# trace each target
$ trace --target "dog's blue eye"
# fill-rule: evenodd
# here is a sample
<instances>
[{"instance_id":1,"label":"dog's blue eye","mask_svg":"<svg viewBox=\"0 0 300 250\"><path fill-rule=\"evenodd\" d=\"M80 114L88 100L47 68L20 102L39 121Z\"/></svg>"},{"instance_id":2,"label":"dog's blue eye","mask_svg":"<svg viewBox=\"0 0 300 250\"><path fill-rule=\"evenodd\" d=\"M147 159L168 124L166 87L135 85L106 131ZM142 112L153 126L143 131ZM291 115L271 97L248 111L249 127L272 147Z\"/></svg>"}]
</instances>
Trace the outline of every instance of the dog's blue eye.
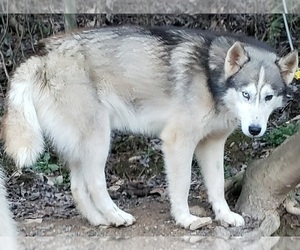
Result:
<instances>
[{"instance_id":1,"label":"dog's blue eye","mask_svg":"<svg viewBox=\"0 0 300 250\"><path fill-rule=\"evenodd\" d=\"M273 97L273 95L268 95L265 97L265 101L270 101Z\"/></svg>"},{"instance_id":2,"label":"dog's blue eye","mask_svg":"<svg viewBox=\"0 0 300 250\"><path fill-rule=\"evenodd\" d=\"M249 93L245 92L242 92L243 97L247 99L248 101L250 98L250 97Z\"/></svg>"}]
</instances>

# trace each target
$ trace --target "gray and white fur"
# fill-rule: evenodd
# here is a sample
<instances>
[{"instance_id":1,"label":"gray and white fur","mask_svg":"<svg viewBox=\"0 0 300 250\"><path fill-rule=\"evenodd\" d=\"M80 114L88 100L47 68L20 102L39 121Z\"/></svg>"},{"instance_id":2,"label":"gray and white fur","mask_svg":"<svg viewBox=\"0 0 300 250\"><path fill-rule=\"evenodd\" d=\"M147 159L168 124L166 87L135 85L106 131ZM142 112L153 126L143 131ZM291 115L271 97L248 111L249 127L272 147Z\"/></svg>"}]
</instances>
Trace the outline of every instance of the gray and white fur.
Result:
<instances>
[{"instance_id":1,"label":"gray and white fur","mask_svg":"<svg viewBox=\"0 0 300 250\"><path fill-rule=\"evenodd\" d=\"M269 46L254 39L242 36L168 27L161 28L155 27L149 28L133 26L124 26L83 31L48 38L39 44L40 54L29 59L16 70L12 78L7 98L7 109L3 123L3 135L6 151L20 167L31 165L44 150L44 135L51 139L57 151L68 164L71 171L71 189L78 208L84 217L93 225L132 225L135 220L133 216L119 209L110 197L107 190L104 169L110 146L111 130L127 131L162 138L171 207L171 212L177 224L185 228L194 229L211 219L194 216L189 212L188 199L191 175L191 163L194 154L201 167L209 198L216 218L234 226L244 226L244 219L238 214L231 211L224 197L224 173L223 166L224 144L228 136L240 125L245 135L253 137L263 135L266 130L268 117L275 109L284 105L287 84L291 82L295 71L298 66L298 56L296 50L280 59Z\"/></svg>"}]
</instances>

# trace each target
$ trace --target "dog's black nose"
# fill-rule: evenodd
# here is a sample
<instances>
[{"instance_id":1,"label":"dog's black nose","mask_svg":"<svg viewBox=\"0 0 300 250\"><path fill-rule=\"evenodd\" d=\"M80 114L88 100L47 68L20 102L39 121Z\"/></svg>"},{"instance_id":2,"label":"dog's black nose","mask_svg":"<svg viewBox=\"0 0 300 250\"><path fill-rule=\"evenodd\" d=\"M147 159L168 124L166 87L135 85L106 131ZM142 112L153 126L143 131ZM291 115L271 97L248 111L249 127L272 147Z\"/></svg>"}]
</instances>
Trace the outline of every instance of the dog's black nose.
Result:
<instances>
[{"instance_id":1,"label":"dog's black nose","mask_svg":"<svg viewBox=\"0 0 300 250\"><path fill-rule=\"evenodd\" d=\"M257 136L261 131L261 127L256 125L250 125L248 129L249 129L249 133L254 136Z\"/></svg>"}]
</instances>

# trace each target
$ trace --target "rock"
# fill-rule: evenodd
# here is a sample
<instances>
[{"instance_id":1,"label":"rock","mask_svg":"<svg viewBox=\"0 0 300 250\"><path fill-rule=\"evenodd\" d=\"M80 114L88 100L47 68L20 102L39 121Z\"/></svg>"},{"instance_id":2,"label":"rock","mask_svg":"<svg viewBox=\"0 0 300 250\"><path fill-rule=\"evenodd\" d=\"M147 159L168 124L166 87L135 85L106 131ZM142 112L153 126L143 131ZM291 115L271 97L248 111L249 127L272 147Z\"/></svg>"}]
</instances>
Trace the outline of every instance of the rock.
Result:
<instances>
[{"instance_id":1,"label":"rock","mask_svg":"<svg viewBox=\"0 0 300 250\"><path fill-rule=\"evenodd\" d=\"M190 225L190 230L195 230L210 224L212 223L212 219L209 217L204 217L200 218L196 221Z\"/></svg>"}]
</instances>

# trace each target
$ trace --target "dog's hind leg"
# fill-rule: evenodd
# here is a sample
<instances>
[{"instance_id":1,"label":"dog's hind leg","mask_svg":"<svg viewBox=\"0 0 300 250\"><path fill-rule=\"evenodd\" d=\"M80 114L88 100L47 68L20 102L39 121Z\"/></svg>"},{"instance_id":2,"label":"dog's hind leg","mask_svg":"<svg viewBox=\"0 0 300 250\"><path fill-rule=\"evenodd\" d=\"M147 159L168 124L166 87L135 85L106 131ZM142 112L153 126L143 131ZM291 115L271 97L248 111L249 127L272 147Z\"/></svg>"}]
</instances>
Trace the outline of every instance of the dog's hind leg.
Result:
<instances>
[{"instance_id":1,"label":"dog's hind leg","mask_svg":"<svg viewBox=\"0 0 300 250\"><path fill-rule=\"evenodd\" d=\"M244 225L244 221L243 217L238 214L231 211L225 199L224 188L224 170L223 165L224 149L224 145L227 138L228 133L221 136L211 136L199 142L198 146L197 146L195 151L195 155L200 166L201 166L202 172L207 189L209 201L211 202L217 220L221 220L225 222L234 226L240 226Z\"/></svg>"},{"instance_id":2,"label":"dog's hind leg","mask_svg":"<svg viewBox=\"0 0 300 250\"><path fill-rule=\"evenodd\" d=\"M102 225L108 225L110 224L104 217L97 209L91 199L84 181L82 174L82 169L80 168L81 164L77 162L70 162L70 165L72 170L70 175L71 177L71 189L73 197L74 200L77 205L77 207L81 213L90 223L91 224L95 226Z\"/></svg>"},{"instance_id":3,"label":"dog's hind leg","mask_svg":"<svg viewBox=\"0 0 300 250\"><path fill-rule=\"evenodd\" d=\"M71 171L71 188L73 196L79 210L89 221L92 225L113 225L117 226L126 225L131 225L135 220L133 216L124 212L115 205L108 193L106 185L105 172L105 166L110 144L110 129L108 112L95 101L89 106L85 104L85 110L80 112L79 102L77 106L77 110L73 107L60 105L54 114L48 113L52 110L48 107L44 120L47 133L60 153L68 163ZM46 122L46 117L52 117L50 122ZM87 96L82 95L81 99ZM78 103L71 103L73 106ZM94 98L91 95L90 99Z\"/></svg>"},{"instance_id":4,"label":"dog's hind leg","mask_svg":"<svg viewBox=\"0 0 300 250\"><path fill-rule=\"evenodd\" d=\"M86 188L95 206L101 213L103 215L110 225L119 226L125 225L126 226L133 224L135 220L133 216L125 212L118 208L109 195L106 184L105 173L105 167L110 145L110 133L109 118L106 112L103 112L99 117L98 121L95 125L91 125L89 133L83 139L81 146L81 150L83 155L81 159L81 173L86 185Z\"/></svg>"}]
</instances>

